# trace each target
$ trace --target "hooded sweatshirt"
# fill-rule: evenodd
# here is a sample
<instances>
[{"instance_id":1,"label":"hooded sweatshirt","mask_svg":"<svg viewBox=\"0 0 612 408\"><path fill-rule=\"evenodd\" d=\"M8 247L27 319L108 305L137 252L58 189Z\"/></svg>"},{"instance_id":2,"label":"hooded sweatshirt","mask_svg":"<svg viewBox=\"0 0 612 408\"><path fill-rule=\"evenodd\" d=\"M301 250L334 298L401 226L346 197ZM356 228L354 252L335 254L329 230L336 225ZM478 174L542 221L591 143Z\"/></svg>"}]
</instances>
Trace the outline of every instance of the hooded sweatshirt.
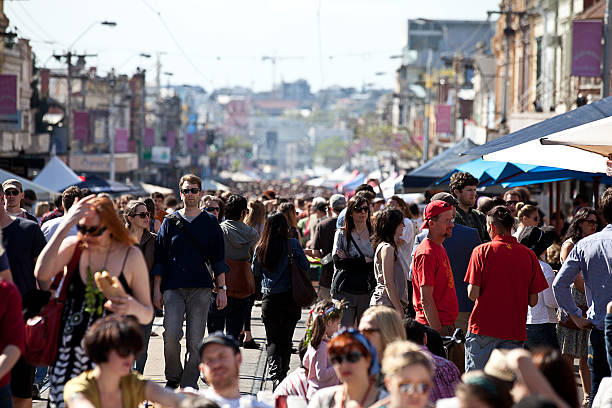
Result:
<instances>
[{"instance_id":1,"label":"hooded sweatshirt","mask_svg":"<svg viewBox=\"0 0 612 408\"><path fill-rule=\"evenodd\" d=\"M255 229L239 221L227 220L220 224L223 234L225 245L225 254L227 259L250 262L252 258L254 249L257 243L258 235Z\"/></svg>"}]
</instances>

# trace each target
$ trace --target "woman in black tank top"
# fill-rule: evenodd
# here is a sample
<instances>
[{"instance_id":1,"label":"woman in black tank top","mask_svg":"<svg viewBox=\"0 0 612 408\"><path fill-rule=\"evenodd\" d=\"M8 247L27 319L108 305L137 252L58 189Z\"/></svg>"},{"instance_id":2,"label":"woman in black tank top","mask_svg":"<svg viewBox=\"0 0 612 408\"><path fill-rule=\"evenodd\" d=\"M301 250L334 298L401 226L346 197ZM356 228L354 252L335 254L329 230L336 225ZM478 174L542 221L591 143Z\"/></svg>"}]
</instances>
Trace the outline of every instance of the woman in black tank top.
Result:
<instances>
[{"instance_id":1,"label":"woman in black tank top","mask_svg":"<svg viewBox=\"0 0 612 408\"><path fill-rule=\"evenodd\" d=\"M67 285L67 297L63 311L56 362L49 369L50 383L49 406L54 407L64 407L63 390L65 383L84 371L92 369L93 365L85 353L81 345L82 339L87 330L94 322L110 313L115 313L135 316L141 324L150 323L153 313L148 282L148 272L143 256L139 249L133 246L134 240L117 215L111 201L107 198L98 198L92 195L77 202L71 208L38 259L35 271L41 289L49 288L54 275L66 266L73 272L69 281L61 283ZM118 279L129 297L121 299L106 299L96 286L93 275L96 271L105 271ZM67 233L75 224L79 232L76 237L67 237Z\"/></svg>"}]
</instances>

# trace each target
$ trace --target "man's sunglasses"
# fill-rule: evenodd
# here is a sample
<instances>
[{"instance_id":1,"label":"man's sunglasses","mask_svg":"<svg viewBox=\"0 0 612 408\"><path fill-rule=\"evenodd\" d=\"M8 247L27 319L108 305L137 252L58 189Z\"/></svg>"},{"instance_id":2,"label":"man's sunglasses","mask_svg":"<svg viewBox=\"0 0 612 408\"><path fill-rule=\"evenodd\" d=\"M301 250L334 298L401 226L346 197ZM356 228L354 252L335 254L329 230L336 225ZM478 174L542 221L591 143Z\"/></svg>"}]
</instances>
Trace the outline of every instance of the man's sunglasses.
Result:
<instances>
[{"instance_id":1,"label":"man's sunglasses","mask_svg":"<svg viewBox=\"0 0 612 408\"><path fill-rule=\"evenodd\" d=\"M5 195L10 196L17 196L21 193L18 190L14 189L4 190Z\"/></svg>"},{"instance_id":2,"label":"man's sunglasses","mask_svg":"<svg viewBox=\"0 0 612 408\"><path fill-rule=\"evenodd\" d=\"M198 194L201 190L198 188L187 188L185 189L181 189L181 193L184 195L189 194L187 193Z\"/></svg>"},{"instance_id":3,"label":"man's sunglasses","mask_svg":"<svg viewBox=\"0 0 612 408\"><path fill-rule=\"evenodd\" d=\"M400 392L404 394L412 394L416 393L420 394L424 394L428 392L430 388L430 384L426 383L403 383L398 386Z\"/></svg>"},{"instance_id":4,"label":"man's sunglasses","mask_svg":"<svg viewBox=\"0 0 612 408\"><path fill-rule=\"evenodd\" d=\"M369 206L364 206L360 207L356 207L354 208L354 212L359 213L365 213L369 212Z\"/></svg>"},{"instance_id":5,"label":"man's sunglasses","mask_svg":"<svg viewBox=\"0 0 612 408\"><path fill-rule=\"evenodd\" d=\"M363 354L357 351L353 351L345 354L330 355L330 361L335 365L340 365L345 360L350 363L357 363L363 356Z\"/></svg>"},{"instance_id":6,"label":"man's sunglasses","mask_svg":"<svg viewBox=\"0 0 612 408\"><path fill-rule=\"evenodd\" d=\"M220 210L220 208L218 207L205 207L205 211L210 212L219 212Z\"/></svg>"},{"instance_id":7,"label":"man's sunglasses","mask_svg":"<svg viewBox=\"0 0 612 408\"><path fill-rule=\"evenodd\" d=\"M133 216L137 216L143 219L144 219L151 216L149 212L141 212L143 213L139 213L133 214Z\"/></svg>"},{"instance_id":8,"label":"man's sunglasses","mask_svg":"<svg viewBox=\"0 0 612 408\"><path fill-rule=\"evenodd\" d=\"M508 200L507 202L506 200L506 205L515 205L519 203L521 201L513 200Z\"/></svg>"},{"instance_id":9,"label":"man's sunglasses","mask_svg":"<svg viewBox=\"0 0 612 408\"><path fill-rule=\"evenodd\" d=\"M89 235L93 237L97 237L101 235L106 231L107 227L105 226L99 227L101 226L93 226L88 228L87 226L79 224L77 224L76 228L78 232L82 234L83 235Z\"/></svg>"}]
</instances>

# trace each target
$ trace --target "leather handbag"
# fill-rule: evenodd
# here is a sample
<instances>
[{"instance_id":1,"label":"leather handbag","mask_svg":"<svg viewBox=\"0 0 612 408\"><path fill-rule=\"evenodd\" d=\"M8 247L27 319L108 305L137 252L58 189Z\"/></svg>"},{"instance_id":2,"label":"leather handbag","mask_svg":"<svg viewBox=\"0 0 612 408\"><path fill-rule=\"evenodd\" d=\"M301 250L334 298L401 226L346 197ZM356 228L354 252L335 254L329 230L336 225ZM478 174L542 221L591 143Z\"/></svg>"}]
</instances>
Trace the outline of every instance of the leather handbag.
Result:
<instances>
[{"instance_id":1,"label":"leather handbag","mask_svg":"<svg viewBox=\"0 0 612 408\"><path fill-rule=\"evenodd\" d=\"M288 250L289 266L291 277L292 294L295 302L301 308L311 306L315 301L317 297L317 294L307 274L297 263L293 258L293 255L291 247L288 242Z\"/></svg>"},{"instance_id":2,"label":"leather handbag","mask_svg":"<svg viewBox=\"0 0 612 408\"><path fill-rule=\"evenodd\" d=\"M255 293L255 284L254 275L251 269L251 264L246 261L240 261L228 259L226 257L226 262L229 266L229 270L225 275L225 283L227 287L227 295L234 298L240 299L244 299Z\"/></svg>"},{"instance_id":3,"label":"leather handbag","mask_svg":"<svg viewBox=\"0 0 612 408\"><path fill-rule=\"evenodd\" d=\"M39 314L27 320L25 326L25 353L24 357L27 364L34 366L49 366L54 363L57 355L62 315L67 294L67 289L74 274L78 269L78 265L82 249L81 245L77 244L72 257L65 269L65 273L56 275L55 280L60 282L55 294L50 300L42 309Z\"/></svg>"}]
</instances>

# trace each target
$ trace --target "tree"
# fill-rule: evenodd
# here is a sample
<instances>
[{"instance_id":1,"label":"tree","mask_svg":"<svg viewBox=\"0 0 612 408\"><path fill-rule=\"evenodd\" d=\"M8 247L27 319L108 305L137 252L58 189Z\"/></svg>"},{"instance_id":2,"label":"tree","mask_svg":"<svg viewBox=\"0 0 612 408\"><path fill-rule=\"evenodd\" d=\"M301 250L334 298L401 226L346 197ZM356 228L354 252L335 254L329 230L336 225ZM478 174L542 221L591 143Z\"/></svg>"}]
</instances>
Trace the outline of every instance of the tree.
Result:
<instances>
[{"instance_id":1,"label":"tree","mask_svg":"<svg viewBox=\"0 0 612 408\"><path fill-rule=\"evenodd\" d=\"M317 144L314 155L316 159L320 160L324 166L331 168L337 168L345 161L347 156L348 142L339 136L332 136Z\"/></svg>"}]
</instances>

